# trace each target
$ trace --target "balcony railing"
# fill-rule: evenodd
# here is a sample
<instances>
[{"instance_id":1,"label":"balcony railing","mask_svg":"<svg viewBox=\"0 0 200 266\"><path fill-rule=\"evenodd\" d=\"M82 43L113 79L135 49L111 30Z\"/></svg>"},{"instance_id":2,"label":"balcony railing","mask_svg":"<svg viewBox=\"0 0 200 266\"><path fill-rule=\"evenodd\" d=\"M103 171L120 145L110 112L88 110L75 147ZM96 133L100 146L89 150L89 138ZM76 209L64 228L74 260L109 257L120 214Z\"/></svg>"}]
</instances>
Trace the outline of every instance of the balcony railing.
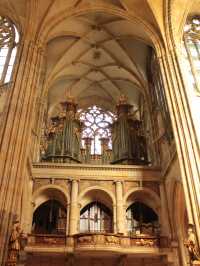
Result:
<instances>
[{"instance_id":1,"label":"balcony railing","mask_svg":"<svg viewBox=\"0 0 200 266\"><path fill-rule=\"evenodd\" d=\"M159 236L160 234L160 225L158 225L150 223L141 223L140 225L136 226L134 226L128 230L128 235L131 237L133 237L139 235L143 234L141 235L155 236Z\"/></svg>"},{"instance_id":2,"label":"balcony railing","mask_svg":"<svg viewBox=\"0 0 200 266\"><path fill-rule=\"evenodd\" d=\"M43 246L41 247L48 246L66 246L66 237L65 235L61 235L39 234L32 234L28 236L28 246Z\"/></svg>"},{"instance_id":3,"label":"balcony railing","mask_svg":"<svg viewBox=\"0 0 200 266\"><path fill-rule=\"evenodd\" d=\"M87 233L89 234L80 234L75 236L75 246L78 247L90 245L101 246L109 246L128 247L130 248L139 246L148 247L159 247L160 240L158 237L141 235L136 237L131 237L118 235L110 234L105 234L99 233L93 234Z\"/></svg>"},{"instance_id":4,"label":"balcony railing","mask_svg":"<svg viewBox=\"0 0 200 266\"><path fill-rule=\"evenodd\" d=\"M168 247L168 242L167 238L162 238L154 236L141 235L132 237L108 233L83 233L72 236L58 235L48 235L40 234L34 235L32 234L28 236L28 241L27 246L34 249L34 247L40 248L44 248L59 247L69 248L73 251L74 250L83 250L87 249L91 250L94 249L108 250L113 249L113 251L119 249L119 248L123 250L123 248L132 252L134 252L134 249L138 247L145 249L157 249L161 247Z\"/></svg>"}]
</instances>

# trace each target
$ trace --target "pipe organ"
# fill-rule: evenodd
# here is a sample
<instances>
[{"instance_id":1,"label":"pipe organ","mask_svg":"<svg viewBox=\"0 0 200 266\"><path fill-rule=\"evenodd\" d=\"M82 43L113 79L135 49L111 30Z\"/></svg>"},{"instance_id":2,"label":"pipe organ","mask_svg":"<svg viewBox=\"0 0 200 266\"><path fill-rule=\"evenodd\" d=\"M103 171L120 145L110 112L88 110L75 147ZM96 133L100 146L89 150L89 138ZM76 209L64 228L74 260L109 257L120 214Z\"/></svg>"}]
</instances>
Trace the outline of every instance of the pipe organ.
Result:
<instances>
[{"instance_id":1,"label":"pipe organ","mask_svg":"<svg viewBox=\"0 0 200 266\"><path fill-rule=\"evenodd\" d=\"M116 121L112 124L112 143L113 159L112 164L148 164L146 139L143 133L142 126L142 121L132 118L132 114L131 111L133 106L127 103L126 97L121 96L117 108L117 117Z\"/></svg>"},{"instance_id":2,"label":"pipe organ","mask_svg":"<svg viewBox=\"0 0 200 266\"><path fill-rule=\"evenodd\" d=\"M69 163L80 163L80 159L81 137L81 130L82 124L78 117L77 112L77 105L73 98L69 97L66 101L61 103L62 111L59 116L53 117L51 118L51 122L47 134L47 143L46 147L47 147L46 151L42 159L46 161L56 162Z\"/></svg>"},{"instance_id":3,"label":"pipe organ","mask_svg":"<svg viewBox=\"0 0 200 266\"><path fill-rule=\"evenodd\" d=\"M117 105L115 119L108 124L104 124L105 129L110 131L111 135L111 139L103 135L99 134L99 139L101 154L92 153L91 149L93 140L95 136L89 135L87 137L83 135L84 126L84 121L81 121L79 112L77 111L78 105L72 97L68 97L67 100L61 103L62 109L59 115L52 117L46 134L45 145L45 150L41 157L42 161L70 163L108 164L148 164L147 146L146 139L143 128L142 121L134 118L132 112L132 105L128 104L125 97L121 96ZM111 140L112 149L108 146ZM100 130L102 133L102 125Z\"/></svg>"}]
</instances>

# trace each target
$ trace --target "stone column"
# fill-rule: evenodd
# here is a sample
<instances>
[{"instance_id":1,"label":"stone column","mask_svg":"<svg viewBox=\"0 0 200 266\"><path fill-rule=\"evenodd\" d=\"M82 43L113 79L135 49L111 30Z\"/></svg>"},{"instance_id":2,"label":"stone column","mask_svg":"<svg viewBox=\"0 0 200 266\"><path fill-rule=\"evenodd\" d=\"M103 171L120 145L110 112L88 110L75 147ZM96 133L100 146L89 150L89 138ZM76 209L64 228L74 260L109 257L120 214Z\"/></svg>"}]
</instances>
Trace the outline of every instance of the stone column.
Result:
<instances>
[{"instance_id":1,"label":"stone column","mask_svg":"<svg viewBox=\"0 0 200 266\"><path fill-rule=\"evenodd\" d=\"M113 205L113 230L114 234L117 234L117 230L116 217L116 205Z\"/></svg>"},{"instance_id":2,"label":"stone column","mask_svg":"<svg viewBox=\"0 0 200 266\"><path fill-rule=\"evenodd\" d=\"M30 179L30 176L27 176L26 179L23 190L24 190L23 193L22 203L20 201L20 204L22 204L21 212L21 214L19 211L19 217L21 217L21 228L25 234L31 233L32 225L32 219L34 207L32 201L31 203L32 198L33 186L33 180Z\"/></svg>"},{"instance_id":3,"label":"stone column","mask_svg":"<svg viewBox=\"0 0 200 266\"><path fill-rule=\"evenodd\" d=\"M166 193L165 186L163 182L161 182L159 187L160 189L161 207L160 219L159 223L160 223L162 229L161 234L162 236L166 236L170 238L171 237L170 222L169 215L169 211L166 197Z\"/></svg>"},{"instance_id":4,"label":"stone column","mask_svg":"<svg viewBox=\"0 0 200 266\"><path fill-rule=\"evenodd\" d=\"M117 229L117 233L124 233L125 227L125 218L123 204L123 192L122 181L116 181L116 213L116 221Z\"/></svg>"},{"instance_id":5,"label":"stone column","mask_svg":"<svg viewBox=\"0 0 200 266\"><path fill-rule=\"evenodd\" d=\"M171 117L174 135L181 172L181 176L186 199L187 209L191 209L192 216L189 210L188 217L190 224L194 224L196 230L198 243L200 247L200 199L199 195L200 187L200 163L199 142L193 119L191 113L190 104L187 89L183 83L182 74L180 70L180 62L178 62L177 52L174 46L170 49L163 50L160 58L159 59L161 71L165 86L165 91Z\"/></svg>"},{"instance_id":6,"label":"stone column","mask_svg":"<svg viewBox=\"0 0 200 266\"><path fill-rule=\"evenodd\" d=\"M16 218L18 202L21 200L24 183L24 178L27 166L28 155L30 151L30 146L31 130L34 117L35 96L38 91L39 82L44 56L40 44L34 42L26 36L26 41L22 35L21 43L16 60L14 75L9 98L3 116L0 132L1 145L0 148L0 176L3 177L0 181L0 262L3 264L7 255L6 254L7 246L13 220Z\"/></svg>"},{"instance_id":7,"label":"stone column","mask_svg":"<svg viewBox=\"0 0 200 266\"><path fill-rule=\"evenodd\" d=\"M33 150L32 159L34 162L38 162L40 161L41 153L40 155L41 150L40 146L41 144L40 137L42 136L42 132L44 135L44 129L45 125L44 120L46 117L45 118L45 114L47 107L47 100L42 99L38 97L36 101L35 112L36 113L33 127L34 133L32 133L32 145L31 149Z\"/></svg>"},{"instance_id":8,"label":"stone column","mask_svg":"<svg viewBox=\"0 0 200 266\"><path fill-rule=\"evenodd\" d=\"M74 234L78 233L78 223L80 215L79 216L78 199L78 181L76 180L72 180L71 189L71 199L70 210L69 227L69 233L70 235L74 235Z\"/></svg>"},{"instance_id":9,"label":"stone column","mask_svg":"<svg viewBox=\"0 0 200 266\"><path fill-rule=\"evenodd\" d=\"M70 229L69 226L70 228L70 216L71 210L70 212L71 204L72 203L68 203L66 206L67 210L67 215L66 220L67 218L66 225L66 234L67 236L70 232L69 233Z\"/></svg>"}]
</instances>

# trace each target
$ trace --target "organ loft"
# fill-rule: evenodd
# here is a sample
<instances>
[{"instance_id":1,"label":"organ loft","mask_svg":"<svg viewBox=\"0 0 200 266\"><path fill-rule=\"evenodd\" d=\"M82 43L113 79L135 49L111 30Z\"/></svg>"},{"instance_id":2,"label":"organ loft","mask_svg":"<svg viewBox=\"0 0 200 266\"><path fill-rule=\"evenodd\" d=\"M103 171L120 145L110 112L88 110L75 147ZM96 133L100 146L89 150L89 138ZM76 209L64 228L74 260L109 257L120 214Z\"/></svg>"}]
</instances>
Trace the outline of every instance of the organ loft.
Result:
<instances>
[{"instance_id":1,"label":"organ loft","mask_svg":"<svg viewBox=\"0 0 200 266\"><path fill-rule=\"evenodd\" d=\"M116 106L116 114L108 113L105 115L101 109L94 106L89 108L90 116L86 112L84 117L81 110L77 110L78 105L72 97L68 97L66 101L61 103L62 110L58 116L51 117L49 125L44 135L43 143L41 143L41 159L45 161L65 163L83 163L118 164L140 164L147 165L151 162L148 162L146 139L142 130L142 121L133 118L133 113L131 113L132 106L127 102L127 100L124 95L121 95ZM92 155L97 154L99 153L98 157Z\"/></svg>"},{"instance_id":2,"label":"organ loft","mask_svg":"<svg viewBox=\"0 0 200 266\"><path fill-rule=\"evenodd\" d=\"M67 0L28 0L0 0L0 203L0 266L190 266L200 265L200 131L199 125L200 97L200 0Z\"/></svg>"}]
</instances>

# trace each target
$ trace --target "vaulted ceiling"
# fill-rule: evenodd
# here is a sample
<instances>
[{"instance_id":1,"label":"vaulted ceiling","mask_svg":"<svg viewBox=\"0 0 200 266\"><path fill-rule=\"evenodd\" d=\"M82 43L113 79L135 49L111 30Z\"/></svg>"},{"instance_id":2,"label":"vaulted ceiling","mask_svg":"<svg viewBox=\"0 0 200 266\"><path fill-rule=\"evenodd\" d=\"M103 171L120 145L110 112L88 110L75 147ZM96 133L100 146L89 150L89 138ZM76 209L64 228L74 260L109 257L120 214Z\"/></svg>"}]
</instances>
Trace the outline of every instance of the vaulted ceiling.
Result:
<instances>
[{"instance_id":1,"label":"vaulted ceiling","mask_svg":"<svg viewBox=\"0 0 200 266\"><path fill-rule=\"evenodd\" d=\"M166 36L167 23L170 22L175 36L180 36L185 19L189 13L194 13L199 7L199 0L170 0L166 1L160 0L58 0L29 0L1 0L0 12L11 17L18 25L23 35L28 34L33 39L46 44L45 52L46 58L43 74L44 80L41 84L41 91L45 91L45 96L48 101L49 113L51 114L59 110L59 102L63 100L67 93L75 96L81 108L95 103L112 111L120 95L125 94L133 105L137 108L142 97L148 95L147 68L151 48L155 43L155 39L166 42Z\"/></svg>"},{"instance_id":2,"label":"vaulted ceiling","mask_svg":"<svg viewBox=\"0 0 200 266\"><path fill-rule=\"evenodd\" d=\"M112 110L115 106L120 95L123 94L127 96L131 104L138 106L139 98L146 94L147 84L146 68L150 47L145 42L139 39L131 23L121 18L103 13L93 13L84 15L68 20L65 24L65 36L59 36L50 41L47 46L46 79L45 85L48 89L49 104L50 108L59 107L59 102L69 94L75 97L81 107L96 104Z\"/></svg>"}]
</instances>

